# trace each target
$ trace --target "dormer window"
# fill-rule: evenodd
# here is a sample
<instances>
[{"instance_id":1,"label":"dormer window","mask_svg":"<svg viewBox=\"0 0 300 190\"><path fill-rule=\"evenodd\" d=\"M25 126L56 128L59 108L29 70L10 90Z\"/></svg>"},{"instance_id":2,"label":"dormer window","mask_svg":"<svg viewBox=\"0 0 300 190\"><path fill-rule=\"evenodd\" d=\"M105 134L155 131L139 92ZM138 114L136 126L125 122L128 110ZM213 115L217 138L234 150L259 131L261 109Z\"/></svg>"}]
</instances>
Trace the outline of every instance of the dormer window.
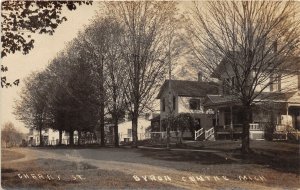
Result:
<instances>
[{"instance_id":1,"label":"dormer window","mask_svg":"<svg viewBox=\"0 0 300 190\"><path fill-rule=\"evenodd\" d=\"M190 99L189 104L189 108L192 110L200 110L201 105L200 104L200 99Z\"/></svg>"},{"instance_id":2,"label":"dormer window","mask_svg":"<svg viewBox=\"0 0 300 190\"><path fill-rule=\"evenodd\" d=\"M223 94L226 94L224 95L229 94L230 94L230 90L232 83L231 79L229 78L227 78L223 80Z\"/></svg>"},{"instance_id":3,"label":"dormer window","mask_svg":"<svg viewBox=\"0 0 300 190\"><path fill-rule=\"evenodd\" d=\"M281 89L281 80L280 75L276 74L272 75L270 77L270 91L273 92L280 91Z\"/></svg>"},{"instance_id":4,"label":"dormer window","mask_svg":"<svg viewBox=\"0 0 300 190\"><path fill-rule=\"evenodd\" d=\"M235 77L232 77L231 82L231 88L234 89L235 85Z\"/></svg>"}]
</instances>

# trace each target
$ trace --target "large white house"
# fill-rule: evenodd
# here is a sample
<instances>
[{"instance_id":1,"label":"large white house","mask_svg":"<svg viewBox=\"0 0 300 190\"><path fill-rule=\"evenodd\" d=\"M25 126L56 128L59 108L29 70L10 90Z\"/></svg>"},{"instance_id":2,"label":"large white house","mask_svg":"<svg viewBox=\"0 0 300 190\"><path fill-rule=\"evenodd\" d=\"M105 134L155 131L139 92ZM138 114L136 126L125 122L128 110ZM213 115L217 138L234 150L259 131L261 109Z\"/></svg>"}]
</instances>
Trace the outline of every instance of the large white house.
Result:
<instances>
[{"instance_id":1,"label":"large white house","mask_svg":"<svg viewBox=\"0 0 300 190\"><path fill-rule=\"evenodd\" d=\"M43 129L42 132L42 136L44 144L45 145L58 145L59 141L59 132L52 129ZM34 129L30 129L28 136L28 145L31 146L36 146L40 145L40 133L39 131ZM62 144L66 144L65 145L69 144L69 134L66 132L62 132ZM76 143L78 138L77 133L78 132L74 132L74 143Z\"/></svg>"},{"instance_id":2,"label":"large white house","mask_svg":"<svg viewBox=\"0 0 300 190\"><path fill-rule=\"evenodd\" d=\"M264 76L264 72L260 73L263 78L260 82L260 79L248 79L251 80L257 80L258 84L254 90L257 95L253 101L252 120L252 124L250 124L250 139L264 139L264 132L266 128L271 125L275 125L275 132L294 130L300 129L300 58L297 57L292 60L294 64L286 64L286 67L278 68L273 68L278 70L273 73L275 74L269 74L273 71L268 71L269 73ZM242 128L241 105L236 93L232 92L237 82L236 77L233 71L230 61L224 58L211 76L219 80L219 95L208 95L205 101L205 107L214 110L217 121L217 125L216 133L220 135L228 133L233 130L237 134L242 132ZM257 76L255 68L251 71L253 76Z\"/></svg>"}]
</instances>

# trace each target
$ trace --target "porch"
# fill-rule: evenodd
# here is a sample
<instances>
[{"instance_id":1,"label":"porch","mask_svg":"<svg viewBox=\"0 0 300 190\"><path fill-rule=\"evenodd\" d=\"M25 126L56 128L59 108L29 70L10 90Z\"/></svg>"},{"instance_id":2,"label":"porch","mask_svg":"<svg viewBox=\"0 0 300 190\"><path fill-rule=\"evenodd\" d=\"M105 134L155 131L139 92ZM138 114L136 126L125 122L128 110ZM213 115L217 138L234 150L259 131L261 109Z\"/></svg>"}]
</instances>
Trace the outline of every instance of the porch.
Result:
<instances>
[{"instance_id":1,"label":"porch","mask_svg":"<svg viewBox=\"0 0 300 190\"><path fill-rule=\"evenodd\" d=\"M281 134L283 134L285 139L286 139L288 135L298 131L300 128L300 103L295 101L290 101L289 99L291 95L288 96L282 92L279 96L275 96L266 100L255 100L251 109L252 123L250 123L250 139L257 140L265 139L266 135L270 135L272 140L274 137L278 139L282 139ZM205 108L214 110L214 125L216 139L240 139L242 132L242 122L243 124L241 105L237 98L232 95L227 96L215 95L208 95L208 96L205 102Z\"/></svg>"}]
</instances>

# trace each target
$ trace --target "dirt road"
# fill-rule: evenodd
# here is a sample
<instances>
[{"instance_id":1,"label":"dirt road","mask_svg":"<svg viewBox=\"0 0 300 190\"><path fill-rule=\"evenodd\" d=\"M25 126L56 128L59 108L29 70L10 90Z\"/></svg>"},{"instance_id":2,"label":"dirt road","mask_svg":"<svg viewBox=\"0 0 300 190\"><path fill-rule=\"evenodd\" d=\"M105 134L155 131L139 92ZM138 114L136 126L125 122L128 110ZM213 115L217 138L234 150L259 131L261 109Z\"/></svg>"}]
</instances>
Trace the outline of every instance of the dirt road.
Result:
<instances>
[{"instance_id":1,"label":"dirt road","mask_svg":"<svg viewBox=\"0 0 300 190\"><path fill-rule=\"evenodd\" d=\"M214 153L196 152L180 152L164 153L164 151L158 150L114 149L109 148L97 149L57 149L28 148L24 149L14 149L18 152L27 155L23 158L2 163L9 164L37 159L52 159L64 161L69 161L77 163L87 163L96 167L101 170L116 171L121 172L125 175L129 175L131 180L136 183L153 182L168 184L181 189L218 189L222 188L259 189L280 189L288 183L290 188L296 188L299 175L280 172L261 165L240 163L236 159L234 160L226 157L226 154ZM291 180L282 182L278 180L283 178ZM155 156L160 154L160 157Z\"/></svg>"}]
</instances>

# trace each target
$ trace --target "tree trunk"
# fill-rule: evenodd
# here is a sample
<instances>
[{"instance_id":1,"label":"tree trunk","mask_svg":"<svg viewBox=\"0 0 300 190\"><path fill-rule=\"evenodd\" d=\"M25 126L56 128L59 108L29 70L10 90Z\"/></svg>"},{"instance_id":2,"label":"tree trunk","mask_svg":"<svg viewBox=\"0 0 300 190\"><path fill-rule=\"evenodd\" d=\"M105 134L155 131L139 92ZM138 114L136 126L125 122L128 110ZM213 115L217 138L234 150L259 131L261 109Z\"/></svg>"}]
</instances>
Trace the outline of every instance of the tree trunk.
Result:
<instances>
[{"instance_id":1,"label":"tree trunk","mask_svg":"<svg viewBox=\"0 0 300 190\"><path fill-rule=\"evenodd\" d=\"M104 125L105 127L104 122L104 106L102 107L101 105L100 121L100 132L101 146L105 146L105 134Z\"/></svg>"},{"instance_id":2,"label":"tree trunk","mask_svg":"<svg viewBox=\"0 0 300 190\"><path fill-rule=\"evenodd\" d=\"M81 132L82 131L78 130L78 138L77 145L80 145L81 137Z\"/></svg>"},{"instance_id":3,"label":"tree trunk","mask_svg":"<svg viewBox=\"0 0 300 190\"><path fill-rule=\"evenodd\" d=\"M69 135L69 143L70 145L74 145L74 130L70 130Z\"/></svg>"},{"instance_id":4,"label":"tree trunk","mask_svg":"<svg viewBox=\"0 0 300 190\"><path fill-rule=\"evenodd\" d=\"M249 125L252 121L252 111L250 105L245 105L242 111L243 121L243 125L242 142L242 146L241 150L243 154L246 154L250 152L251 151L250 146L250 137L249 139L250 131L249 133L250 125Z\"/></svg>"},{"instance_id":5,"label":"tree trunk","mask_svg":"<svg viewBox=\"0 0 300 190\"><path fill-rule=\"evenodd\" d=\"M59 140L58 145L61 145L62 143L62 129L59 129Z\"/></svg>"},{"instance_id":6,"label":"tree trunk","mask_svg":"<svg viewBox=\"0 0 300 190\"><path fill-rule=\"evenodd\" d=\"M183 135L184 131L181 131L180 138L180 144L182 144L183 139Z\"/></svg>"},{"instance_id":7,"label":"tree trunk","mask_svg":"<svg viewBox=\"0 0 300 190\"><path fill-rule=\"evenodd\" d=\"M39 132L40 140L40 144L38 145L43 146L44 145L43 140L42 132L42 128L40 126L39 128Z\"/></svg>"},{"instance_id":8,"label":"tree trunk","mask_svg":"<svg viewBox=\"0 0 300 190\"><path fill-rule=\"evenodd\" d=\"M119 141L118 126L118 121L119 120L115 119L114 124L114 133L115 147L119 147Z\"/></svg>"},{"instance_id":9,"label":"tree trunk","mask_svg":"<svg viewBox=\"0 0 300 190\"><path fill-rule=\"evenodd\" d=\"M138 114L136 110L133 112L132 119L132 136L133 142L132 147L136 148L137 147L137 143L138 139L137 134L138 118Z\"/></svg>"}]
</instances>

